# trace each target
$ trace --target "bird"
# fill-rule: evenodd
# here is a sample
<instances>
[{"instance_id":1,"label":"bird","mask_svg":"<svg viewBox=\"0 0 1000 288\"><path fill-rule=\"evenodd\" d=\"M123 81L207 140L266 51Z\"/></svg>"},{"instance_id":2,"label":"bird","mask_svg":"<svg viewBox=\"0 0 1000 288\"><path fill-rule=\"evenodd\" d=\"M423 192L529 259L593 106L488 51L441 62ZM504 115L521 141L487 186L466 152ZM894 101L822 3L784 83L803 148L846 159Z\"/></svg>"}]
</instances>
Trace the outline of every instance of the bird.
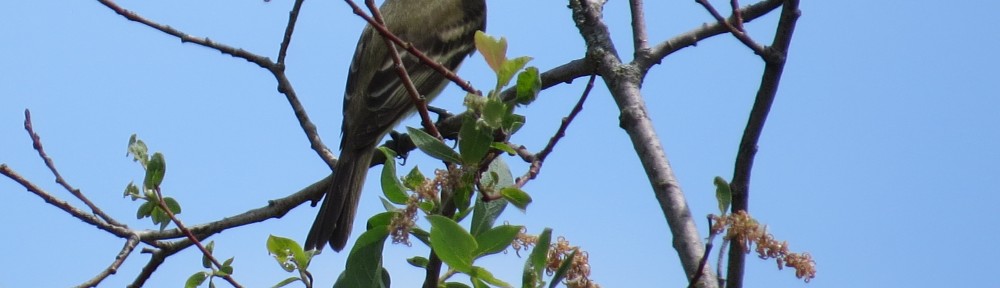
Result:
<instances>
[{"instance_id":1,"label":"bird","mask_svg":"<svg viewBox=\"0 0 1000 288\"><path fill-rule=\"evenodd\" d=\"M393 63L388 46L382 36L369 23L361 33L346 80L339 160L334 168L332 180L305 242L305 249L321 251L326 244L339 252L345 247L351 232L365 179L378 143L397 124L415 111L415 107ZM388 30L446 68L455 71L475 50L474 40L476 31L486 31L486 0L385 0L379 9ZM444 76L405 50L398 49L404 66L418 92L429 101L436 97L449 82Z\"/></svg>"}]
</instances>

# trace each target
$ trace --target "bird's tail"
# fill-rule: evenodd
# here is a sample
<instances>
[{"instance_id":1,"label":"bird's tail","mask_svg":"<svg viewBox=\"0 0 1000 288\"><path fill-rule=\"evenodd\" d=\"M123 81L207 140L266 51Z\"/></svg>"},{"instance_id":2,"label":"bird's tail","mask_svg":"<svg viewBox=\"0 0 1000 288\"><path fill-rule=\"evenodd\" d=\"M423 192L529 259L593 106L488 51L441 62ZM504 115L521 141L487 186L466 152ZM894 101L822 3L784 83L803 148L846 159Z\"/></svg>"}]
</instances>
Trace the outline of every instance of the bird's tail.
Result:
<instances>
[{"instance_id":1,"label":"bird's tail","mask_svg":"<svg viewBox=\"0 0 1000 288\"><path fill-rule=\"evenodd\" d=\"M351 232L361 193L375 147L366 147L358 150L343 150L333 175L333 180L305 242L306 250L316 249L321 250L328 242L335 251L340 251L345 247Z\"/></svg>"}]
</instances>

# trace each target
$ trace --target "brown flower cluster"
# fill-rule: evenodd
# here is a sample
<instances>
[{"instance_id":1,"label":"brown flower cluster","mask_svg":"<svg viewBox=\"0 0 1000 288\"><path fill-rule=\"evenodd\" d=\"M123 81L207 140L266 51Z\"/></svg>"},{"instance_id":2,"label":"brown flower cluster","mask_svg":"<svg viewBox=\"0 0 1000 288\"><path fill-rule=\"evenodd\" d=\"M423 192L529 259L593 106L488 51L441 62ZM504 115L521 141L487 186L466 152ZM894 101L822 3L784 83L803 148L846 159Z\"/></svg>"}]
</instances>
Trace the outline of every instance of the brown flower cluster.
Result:
<instances>
[{"instance_id":1,"label":"brown flower cluster","mask_svg":"<svg viewBox=\"0 0 1000 288\"><path fill-rule=\"evenodd\" d=\"M723 229L727 229L725 239L736 245L740 245L748 254L752 245L756 243L755 251L761 259L776 259L779 270L785 267L790 267L796 270L796 277L808 282L815 277L816 271L815 262L808 253L793 253L789 251L787 241L777 241L773 235L767 232L766 226L760 224L744 211L739 211L735 214L727 215L721 217L713 216L714 223L712 228L712 233L721 233Z\"/></svg>"},{"instance_id":2,"label":"brown flower cluster","mask_svg":"<svg viewBox=\"0 0 1000 288\"><path fill-rule=\"evenodd\" d=\"M568 288L597 288L601 287L589 278L591 270L590 267L588 253L575 246L571 246L565 238L560 236L557 239L556 243L552 244L548 252L546 274L551 275L556 272L567 257L573 256L572 261L563 282Z\"/></svg>"},{"instance_id":3,"label":"brown flower cluster","mask_svg":"<svg viewBox=\"0 0 1000 288\"><path fill-rule=\"evenodd\" d=\"M392 228L391 235L393 244L397 244L402 243L408 246L411 245L409 238L410 232L415 225L416 212L419 210L418 207L420 200L419 194L411 194L406 204L405 208L399 211L401 213L395 213L390 225Z\"/></svg>"},{"instance_id":4,"label":"brown flower cluster","mask_svg":"<svg viewBox=\"0 0 1000 288\"><path fill-rule=\"evenodd\" d=\"M560 236L555 243L550 245L547 256L546 271L547 275L553 275L559 268L562 263L576 251L563 282L568 288L597 288L601 287L589 278L591 272L588 253L583 251L577 246L571 246L565 238ZM528 252L529 249L536 244L538 240L538 236L530 235L525 233L526 229L523 227L514 240L511 246L519 257L521 251Z\"/></svg>"},{"instance_id":5,"label":"brown flower cluster","mask_svg":"<svg viewBox=\"0 0 1000 288\"><path fill-rule=\"evenodd\" d=\"M538 236L531 235L526 233L526 228L522 227L520 232L516 235L514 240L511 245L511 246L519 257L521 251L527 252L531 253L527 250L536 244L538 240Z\"/></svg>"},{"instance_id":6,"label":"brown flower cluster","mask_svg":"<svg viewBox=\"0 0 1000 288\"><path fill-rule=\"evenodd\" d=\"M436 204L441 187L448 184L447 171L439 169L435 170L435 178L430 181L423 181L420 186L416 187L414 191L406 202L406 206L397 213L393 218L390 225L392 228L391 236L394 244L402 243L408 246L411 245L409 238L410 232L415 225L415 220L421 204L429 199Z\"/></svg>"}]
</instances>

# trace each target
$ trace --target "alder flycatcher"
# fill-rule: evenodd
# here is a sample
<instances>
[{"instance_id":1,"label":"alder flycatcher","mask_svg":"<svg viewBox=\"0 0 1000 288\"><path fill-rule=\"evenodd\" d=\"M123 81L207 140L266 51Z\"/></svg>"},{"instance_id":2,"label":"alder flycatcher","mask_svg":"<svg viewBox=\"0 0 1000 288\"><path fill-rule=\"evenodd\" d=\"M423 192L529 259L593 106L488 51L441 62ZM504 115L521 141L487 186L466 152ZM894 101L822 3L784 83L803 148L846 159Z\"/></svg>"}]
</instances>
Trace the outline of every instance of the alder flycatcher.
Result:
<instances>
[{"instance_id":1,"label":"alder flycatcher","mask_svg":"<svg viewBox=\"0 0 1000 288\"><path fill-rule=\"evenodd\" d=\"M360 36L347 79L343 110L341 153L333 175L333 180L305 242L305 248L321 250L327 243L336 251L343 250L350 235L365 178L378 143L398 122L413 112L415 107L396 70L384 39L371 25L367 25ZM386 0L380 8L386 27L394 34L448 69L455 70L474 50L474 33L485 29L486 15L486 0ZM408 74L419 93L429 101L439 94L449 81L442 75L403 49L397 49Z\"/></svg>"}]
</instances>

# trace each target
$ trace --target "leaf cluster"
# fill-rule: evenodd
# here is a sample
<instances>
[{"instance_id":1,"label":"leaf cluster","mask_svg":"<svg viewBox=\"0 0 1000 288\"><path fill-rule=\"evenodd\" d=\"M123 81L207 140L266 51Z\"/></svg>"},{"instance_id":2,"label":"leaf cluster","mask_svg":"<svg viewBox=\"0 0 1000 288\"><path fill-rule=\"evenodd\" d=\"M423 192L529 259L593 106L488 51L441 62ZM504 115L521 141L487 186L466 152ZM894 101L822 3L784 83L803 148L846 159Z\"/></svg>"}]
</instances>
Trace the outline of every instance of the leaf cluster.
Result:
<instances>
[{"instance_id":1,"label":"leaf cluster","mask_svg":"<svg viewBox=\"0 0 1000 288\"><path fill-rule=\"evenodd\" d=\"M160 186L164 179L166 166L164 155L159 152L149 155L148 148L145 143L134 134L130 137L127 149L127 156L132 156L134 162L139 163L145 172L141 188L132 182L128 183L124 191L124 197L129 197L134 201L143 200L136 213L137 219L150 218L154 225L159 225L160 230L165 229L170 223L170 218L166 211L164 211L160 205ZM182 210L178 201L171 197L164 197L162 200L171 213L175 215L180 214Z\"/></svg>"}]
</instances>

